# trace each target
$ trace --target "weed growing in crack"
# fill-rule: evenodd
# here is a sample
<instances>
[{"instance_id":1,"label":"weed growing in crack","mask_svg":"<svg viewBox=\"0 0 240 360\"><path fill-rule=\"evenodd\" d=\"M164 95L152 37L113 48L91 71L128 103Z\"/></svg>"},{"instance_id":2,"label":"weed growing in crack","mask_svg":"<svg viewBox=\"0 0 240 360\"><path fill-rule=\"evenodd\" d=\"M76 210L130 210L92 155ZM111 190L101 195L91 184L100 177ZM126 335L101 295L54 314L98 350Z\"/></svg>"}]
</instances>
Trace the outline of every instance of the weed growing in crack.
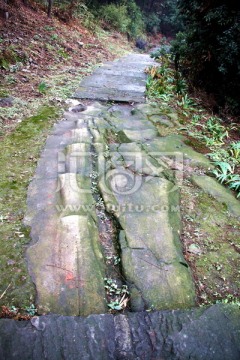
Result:
<instances>
[{"instance_id":1,"label":"weed growing in crack","mask_svg":"<svg viewBox=\"0 0 240 360\"><path fill-rule=\"evenodd\" d=\"M111 310L120 311L125 309L129 300L129 293L127 285L118 286L116 280L114 280L110 278L104 278L105 285L105 289L110 300L107 305Z\"/></svg>"},{"instance_id":2,"label":"weed growing in crack","mask_svg":"<svg viewBox=\"0 0 240 360\"><path fill-rule=\"evenodd\" d=\"M106 256L107 260L109 260L111 264L113 264L115 266L119 265L121 261L120 257L118 256L107 256L107 258Z\"/></svg>"}]
</instances>

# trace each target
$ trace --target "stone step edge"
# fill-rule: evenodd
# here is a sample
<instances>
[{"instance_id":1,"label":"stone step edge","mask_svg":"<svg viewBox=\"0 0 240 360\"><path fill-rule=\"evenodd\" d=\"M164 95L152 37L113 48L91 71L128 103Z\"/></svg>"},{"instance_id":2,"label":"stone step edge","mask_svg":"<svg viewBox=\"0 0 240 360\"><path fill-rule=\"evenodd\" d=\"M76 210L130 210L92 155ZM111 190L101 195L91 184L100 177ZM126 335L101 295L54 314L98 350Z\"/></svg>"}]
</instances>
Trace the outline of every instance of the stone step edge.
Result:
<instances>
[{"instance_id":1,"label":"stone step edge","mask_svg":"<svg viewBox=\"0 0 240 360\"><path fill-rule=\"evenodd\" d=\"M195 308L190 310L179 310L152 312L128 313L124 315L91 315L87 317L76 317L56 315L46 315L39 317L34 317L29 321L22 322L6 319L0 319L0 358L9 360L16 359L26 360L32 359L36 360L49 359L53 360L64 359L70 360L85 359L122 359L131 360L135 359L182 360L187 359L238 360L240 353L240 309L238 305L225 305L219 304L208 307Z\"/></svg>"}]
</instances>

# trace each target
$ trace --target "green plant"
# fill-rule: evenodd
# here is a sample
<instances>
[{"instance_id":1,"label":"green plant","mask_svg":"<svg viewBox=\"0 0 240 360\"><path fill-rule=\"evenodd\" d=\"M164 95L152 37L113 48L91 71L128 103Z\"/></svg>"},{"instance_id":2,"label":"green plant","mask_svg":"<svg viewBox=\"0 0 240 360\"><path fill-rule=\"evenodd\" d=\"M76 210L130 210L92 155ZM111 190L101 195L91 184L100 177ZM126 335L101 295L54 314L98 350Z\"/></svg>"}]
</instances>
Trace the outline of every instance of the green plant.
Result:
<instances>
[{"instance_id":1,"label":"green plant","mask_svg":"<svg viewBox=\"0 0 240 360\"><path fill-rule=\"evenodd\" d=\"M193 114L191 121L191 125L195 127L196 125L200 125L201 116L198 114Z\"/></svg>"},{"instance_id":2,"label":"green plant","mask_svg":"<svg viewBox=\"0 0 240 360\"><path fill-rule=\"evenodd\" d=\"M101 17L104 21L117 30L121 32L127 32L129 24L130 24L130 19L128 15L128 10L126 5L121 5L110 4L102 6L101 11L100 10Z\"/></svg>"},{"instance_id":3,"label":"green plant","mask_svg":"<svg viewBox=\"0 0 240 360\"><path fill-rule=\"evenodd\" d=\"M225 299L218 300L217 299L216 304L227 304L236 305L240 307L240 302L239 298L237 298L230 294L229 293Z\"/></svg>"},{"instance_id":4,"label":"green plant","mask_svg":"<svg viewBox=\"0 0 240 360\"><path fill-rule=\"evenodd\" d=\"M160 16L157 15L159 14L153 13L152 13L145 14L144 19L144 20L146 27L147 32L152 34L156 34L158 31L160 26L161 20Z\"/></svg>"},{"instance_id":5,"label":"green plant","mask_svg":"<svg viewBox=\"0 0 240 360\"><path fill-rule=\"evenodd\" d=\"M215 117L211 117L207 120L206 127L207 131L212 135L215 140L220 142L221 143L222 143L224 138L227 137L228 137L228 132L224 126L220 124L220 119L219 119Z\"/></svg>"},{"instance_id":6,"label":"green plant","mask_svg":"<svg viewBox=\"0 0 240 360\"><path fill-rule=\"evenodd\" d=\"M169 69L169 58L167 57L163 57L161 66L152 66L147 69L146 72L148 75L146 86L148 98L155 98L155 99L159 98L163 95L167 95L167 96L171 95L174 90L174 78L173 73L171 69Z\"/></svg>"},{"instance_id":7,"label":"green plant","mask_svg":"<svg viewBox=\"0 0 240 360\"><path fill-rule=\"evenodd\" d=\"M192 99L187 95L189 94L185 94L185 95L181 97L179 101L177 101L178 106L179 106L184 110L192 110L194 105L196 105Z\"/></svg>"},{"instance_id":8,"label":"green plant","mask_svg":"<svg viewBox=\"0 0 240 360\"><path fill-rule=\"evenodd\" d=\"M179 0L177 4L184 26L182 31L173 43L173 53L178 64L193 85L202 87L210 93L215 94L215 98L221 107L226 105L236 112L240 112L240 102L239 98L240 86L240 75L239 71L240 61L240 43L239 39L240 9L236 2L224 2L220 0L209 0L207 7L202 0L195 0L189 1L183 0Z\"/></svg>"},{"instance_id":9,"label":"green plant","mask_svg":"<svg viewBox=\"0 0 240 360\"><path fill-rule=\"evenodd\" d=\"M59 56L65 59L68 59L69 57L69 55L64 49L60 48L57 52Z\"/></svg>"},{"instance_id":10,"label":"green plant","mask_svg":"<svg viewBox=\"0 0 240 360\"><path fill-rule=\"evenodd\" d=\"M51 36L51 40L56 40L60 37L56 34L52 34Z\"/></svg>"},{"instance_id":11,"label":"green plant","mask_svg":"<svg viewBox=\"0 0 240 360\"><path fill-rule=\"evenodd\" d=\"M0 59L0 67L5 70L8 70L9 68L9 61L7 59L1 58Z\"/></svg>"},{"instance_id":12,"label":"green plant","mask_svg":"<svg viewBox=\"0 0 240 360\"><path fill-rule=\"evenodd\" d=\"M127 12L129 20L130 20L127 27L127 30L131 38L143 37L143 33L145 32L145 25L143 20L143 16L140 9L134 0L128 0L123 3L125 4L127 8Z\"/></svg>"},{"instance_id":13,"label":"green plant","mask_svg":"<svg viewBox=\"0 0 240 360\"><path fill-rule=\"evenodd\" d=\"M214 164L218 168L213 171L213 173L216 177L221 183L225 183L229 188L237 193L238 198L240 195L240 180L239 169L240 161L239 157L240 151L239 146L240 142L235 142L225 149L223 148L217 148L215 152L208 154L208 156L212 159Z\"/></svg>"},{"instance_id":14,"label":"green plant","mask_svg":"<svg viewBox=\"0 0 240 360\"><path fill-rule=\"evenodd\" d=\"M227 162L219 161L221 162L215 162L215 166L217 166L217 169L215 169L214 168L213 173L221 183L229 181L228 180L230 175L233 174L234 170L231 165Z\"/></svg>"},{"instance_id":15,"label":"green plant","mask_svg":"<svg viewBox=\"0 0 240 360\"><path fill-rule=\"evenodd\" d=\"M37 310L34 305L34 304L29 305L31 306L26 306L24 309L27 313L29 316L34 316L36 314Z\"/></svg>"},{"instance_id":16,"label":"green plant","mask_svg":"<svg viewBox=\"0 0 240 360\"><path fill-rule=\"evenodd\" d=\"M236 142L235 142L230 145L230 152L233 157L238 160L240 156L240 141Z\"/></svg>"},{"instance_id":17,"label":"green plant","mask_svg":"<svg viewBox=\"0 0 240 360\"><path fill-rule=\"evenodd\" d=\"M110 301L112 302L108 303L108 306L110 309L119 311L123 310L122 303L118 301Z\"/></svg>"},{"instance_id":18,"label":"green plant","mask_svg":"<svg viewBox=\"0 0 240 360\"><path fill-rule=\"evenodd\" d=\"M48 25L44 26L44 28L45 30L50 32L55 30L55 27L49 26Z\"/></svg>"},{"instance_id":19,"label":"green plant","mask_svg":"<svg viewBox=\"0 0 240 360\"><path fill-rule=\"evenodd\" d=\"M114 266L118 265L121 261L120 257L116 256L108 256L107 259L112 261L112 262Z\"/></svg>"},{"instance_id":20,"label":"green plant","mask_svg":"<svg viewBox=\"0 0 240 360\"><path fill-rule=\"evenodd\" d=\"M44 82L42 82L38 85L38 89L39 93L44 94L46 94L48 88L49 88L48 84L43 81Z\"/></svg>"},{"instance_id":21,"label":"green plant","mask_svg":"<svg viewBox=\"0 0 240 360\"><path fill-rule=\"evenodd\" d=\"M108 303L108 307L112 310L120 311L124 309L127 305L127 303L129 299L129 293L127 285L122 285L120 288L117 284L116 280L114 280L110 278L104 278L105 285L105 289L110 300Z\"/></svg>"},{"instance_id":22,"label":"green plant","mask_svg":"<svg viewBox=\"0 0 240 360\"><path fill-rule=\"evenodd\" d=\"M17 82L16 78L12 75L10 75L6 77L6 79L7 83L11 85L12 84L18 83Z\"/></svg>"},{"instance_id":23,"label":"green plant","mask_svg":"<svg viewBox=\"0 0 240 360\"><path fill-rule=\"evenodd\" d=\"M238 174L232 174L234 175L230 175L228 181L227 179L227 183L230 189L236 191L237 193L237 197L240 197L240 175Z\"/></svg>"}]
</instances>

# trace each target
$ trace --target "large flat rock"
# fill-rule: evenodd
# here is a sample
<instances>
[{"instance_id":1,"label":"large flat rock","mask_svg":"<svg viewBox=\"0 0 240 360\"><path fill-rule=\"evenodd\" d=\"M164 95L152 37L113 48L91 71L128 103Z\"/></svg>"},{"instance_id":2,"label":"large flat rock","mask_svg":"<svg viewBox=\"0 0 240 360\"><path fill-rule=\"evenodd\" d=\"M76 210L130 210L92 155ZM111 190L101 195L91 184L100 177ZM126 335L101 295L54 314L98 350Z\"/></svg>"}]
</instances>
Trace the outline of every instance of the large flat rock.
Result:
<instances>
[{"instance_id":1,"label":"large flat rock","mask_svg":"<svg viewBox=\"0 0 240 360\"><path fill-rule=\"evenodd\" d=\"M73 96L74 98L81 99L92 99L106 101L129 102L141 103L145 102L145 86L147 75L143 72L146 68L155 63L148 55L134 54L133 55L129 55L121 59L105 65L101 68L96 70L93 75L84 79L81 83L79 88Z\"/></svg>"},{"instance_id":2,"label":"large flat rock","mask_svg":"<svg viewBox=\"0 0 240 360\"><path fill-rule=\"evenodd\" d=\"M129 105L102 106L96 102L80 113L66 112L64 121L55 127L53 133L48 139L33 181L29 189L27 222L32 228L32 242L27 251L27 257L29 270L37 289L37 302L40 313L51 312L68 315L87 315L106 311L107 301L104 286L104 279L106 275L106 263L100 243L100 229L96 209L96 186L99 181L103 203L107 211L111 213L121 229L119 240L122 274L129 288L131 297L130 307L134 311L141 311L145 309L166 309L187 308L195 305L195 292L191 274L183 256L179 235L181 231L178 189L174 181L174 174L163 160L167 153L172 155L174 151L191 151L180 138L168 139L159 137L153 124L142 110Z\"/></svg>"},{"instance_id":3,"label":"large flat rock","mask_svg":"<svg viewBox=\"0 0 240 360\"><path fill-rule=\"evenodd\" d=\"M115 170L110 170L107 174L102 176L100 187L103 198L108 209L118 220L123 231L120 239L122 263L124 274L130 286L131 296L131 305L133 310L138 311L148 308L163 309L193 306L195 301L195 292L192 278L187 265L183 257L179 236L180 230L180 219L178 193L177 188L169 181L160 177L143 177L122 167L116 166ZM128 161L130 153L119 150L123 160L126 153ZM116 158L116 165L119 160Z\"/></svg>"},{"instance_id":4,"label":"large flat rock","mask_svg":"<svg viewBox=\"0 0 240 360\"><path fill-rule=\"evenodd\" d=\"M19 322L12 320L0 320L0 360L31 360L57 360L61 359L72 360L84 359L93 360L113 360L117 359L126 360L147 360L151 359L162 360L227 360L240 360L240 311L238 305L216 305L209 308L201 308L185 311L173 311L130 313L118 316L108 315L92 315L86 318L80 317L70 317L53 315L38 317L34 317L31 321Z\"/></svg>"},{"instance_id":5,"label":"large flat rock","mask_svg":"<svg viewBox=\"0 0 240 360\"><path fill-rule=\"evenodd\" d=\"M195 184L201 188L207 193L212 196L219 202L226 205L227 207L229 212L240 219L240 205L239 201L235 198L232 192L228 189L215 180L215 179L205 175L204 176L192 175L192 180Z\"/></svg>"},{"instance_id":6,"label":"large flat rock","mask_svg":"<svg viewBox=\"0 0 240 360\"><path fill-rule=\"evenodd\" d=\"M67 119L55 126L52 134L47 141L34 178L29 188L28 197L28 211L25 217L25 223L31 226L31 233L32 241L29 246L26 253L29 271L36 286L37 294L37 302L39 313L53 313L69 315L88 315L92 313L103 313L107 311L104 285L105 269L102 252L100 247L94 199L92 193L90 175L93 171L91 159L91 135L88 130L89 115L97 114L102 111L102 107L98 104L88 108L81 117L70 112L65 114Z\"/></svg>"}]
</instances>

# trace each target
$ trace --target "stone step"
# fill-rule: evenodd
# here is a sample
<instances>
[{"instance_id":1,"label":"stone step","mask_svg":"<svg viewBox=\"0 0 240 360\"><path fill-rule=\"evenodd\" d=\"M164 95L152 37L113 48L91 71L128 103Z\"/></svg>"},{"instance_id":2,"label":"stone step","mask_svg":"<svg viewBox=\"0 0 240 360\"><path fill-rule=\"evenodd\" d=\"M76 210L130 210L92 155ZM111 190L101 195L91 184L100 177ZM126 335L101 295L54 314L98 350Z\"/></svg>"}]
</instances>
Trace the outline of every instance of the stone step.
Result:
<instances>
[{"instance_id":1,"label":"stone step","mask_svg":"<svg viewBox=\"0 0 240 360\"><path fill-rule=\"evenodd\" d=\"M88 99L106 101L131 102L138 103L145 103L145 87L147 76L144 72L145 68L156 63L148 55L134 54L126 56L119 60L109 63L95 71L92 76L85 78L81 83L79 88L73 96L73 98L82 99Z\"/></svg>"},{"instance_id":2,"label":"stone step","mask_svg":"<svg viewBox=\"0 0 240 360\"><path fill-rule=\"evenodd\" d=\"M101 315L93 315L86 317L72 317L53 315L35 317L28 321L17 321L4 319L0 319L0 360L27 360L31 359L38 360L57 360L61 359L70 360L86 359L91 360L133 360L137 359L142 360L154 359L159 360L206 360L240 360L240 308L236 305L215 305L208 308L201 308L185 311L180 310L172 311L130 313L114 316L109 314Z\"/></svg>"}]
</instances>

